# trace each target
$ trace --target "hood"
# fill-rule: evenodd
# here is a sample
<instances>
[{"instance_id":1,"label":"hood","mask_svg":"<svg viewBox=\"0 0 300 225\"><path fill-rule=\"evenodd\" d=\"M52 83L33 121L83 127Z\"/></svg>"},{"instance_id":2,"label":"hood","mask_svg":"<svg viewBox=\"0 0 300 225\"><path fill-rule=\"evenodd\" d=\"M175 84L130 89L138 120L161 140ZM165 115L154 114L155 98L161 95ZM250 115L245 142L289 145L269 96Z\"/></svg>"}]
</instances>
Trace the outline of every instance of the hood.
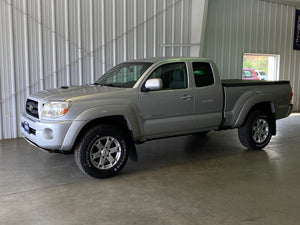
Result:
<instances>
[{"instance_id":1,"label":"hood","mask_svg":"<svg viewBox=\"0 0 300 225\"><path fill-rule=\"evenodd\" d=\"M48 90L44 90L33 94L29 97L35 98L42 99L45 101L52 100L64 101L62 100L71 100L74 98L76 98L84 96L93 95L101 93L108 93L124 91L127 88L120 88L103 86L95 85L87 85L85 86L70 86L72 87L63 86L59 88Z\"/></svg>"}]
</instances>

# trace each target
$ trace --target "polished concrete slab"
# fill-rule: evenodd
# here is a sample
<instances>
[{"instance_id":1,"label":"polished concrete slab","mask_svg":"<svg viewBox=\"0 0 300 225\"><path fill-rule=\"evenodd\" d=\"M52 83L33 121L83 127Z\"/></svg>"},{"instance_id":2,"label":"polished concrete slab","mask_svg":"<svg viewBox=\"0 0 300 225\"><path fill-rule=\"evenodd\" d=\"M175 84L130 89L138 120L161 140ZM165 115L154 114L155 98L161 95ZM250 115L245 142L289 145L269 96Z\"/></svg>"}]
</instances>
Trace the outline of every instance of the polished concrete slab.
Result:
<instances>
[{"instance_id":1,"label":"polished concrete slab","mask_svg":"<svg viewBox=\"0 0 300 225\"><path fill-rule=\"evenodd\" d=\"M52 154L37 150L22 139L0 141L0 224L26 224L93 224L110 225L139 224L218 225L233 225L237 224L254 225L280 225L284 224L295 225L300 223L300 150L299 146L300 140L299 130L300 126L300 114L294 114L288 118L278 121L278 135L272 138L271 143L262 151L247 151L240 144L237 137L237 130L231 130L219 132L212 132L205 136L198 136L194 135L153 141L137 146L139 158L137 163L129 161L119 176L107 179L97 180L83 175L76 166L72 155Z\"/></svg>"}]
</instances>

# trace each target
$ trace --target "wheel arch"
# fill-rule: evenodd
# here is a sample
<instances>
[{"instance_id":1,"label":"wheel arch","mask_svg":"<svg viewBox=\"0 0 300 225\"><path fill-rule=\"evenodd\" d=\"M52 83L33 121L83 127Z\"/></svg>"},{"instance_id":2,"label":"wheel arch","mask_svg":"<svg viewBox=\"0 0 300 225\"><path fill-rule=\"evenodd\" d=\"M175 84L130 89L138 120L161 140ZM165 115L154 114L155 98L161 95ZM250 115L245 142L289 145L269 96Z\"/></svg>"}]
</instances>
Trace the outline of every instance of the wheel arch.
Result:
<instances>
[{"instance_id":1,"label":"wheel arch","mask_svg":"<svg viewBox=\"0 0 300 225\"><path fill-rule=\"evenodd\" d=\"M239 117L236 122L235 127L239 127L243 125L247 119L250 113L256 110L260 110L264 112L270 116L271 122L271 131L272 135L276 135L276 113L274 103L271 101L265 101L253 105L252 107L248 107L247 109L243 109L241 112Z\"/></svg>"},{"instance_id":2,"label":"wheel arch","mask_svg":"<svg viewBox=\"0 0 300 225\"><path fill-rule=\"evenodd\" d=\"M134 110L130 105L121 104L117 105L113 104L111 105L99 106L85 110L76 117L73 121L65 136L63 143L60 150L65 151L71 151L78 142L87 131L93 126L101 124L110 124L121 128L128 132L133 142L140 138L140 127L139 122Z\"/></svg>"},{"instance_id":3,"label":"wheel arch","mask_svg":"<svg viewBox=\"0 0 300 225\"><path fill-rule=\"evenodd\" d=\"M131 128L129 123L125 116L121 115L115 115L111 116L106 116L93 119L88 122L82 127L75 140L76 140L74 144L75 145L77 144L90 129L94 127L102 124L111 125L121 128L123 131L127 132L131 132Z\"/></svg>"},{"instance_id":4,"label":"wheel arch","mask_svg":"<svg viewBox=\"0 0 300 225\"><path fill-rule=\"evenodd\" d=\"M72 149L74 149L81 141L86 134L94 127L103 124L107 125L111 125L119 128L126 133L126 139L130 150L129 152L129 156L133 161L137 161L137 155L136 148L132 131L131 126L127 118L123 115L114 115L112 116L107 116L94 119L85 124L80 131L77 136L74 142Z\"/></svg>"}]
</instances>

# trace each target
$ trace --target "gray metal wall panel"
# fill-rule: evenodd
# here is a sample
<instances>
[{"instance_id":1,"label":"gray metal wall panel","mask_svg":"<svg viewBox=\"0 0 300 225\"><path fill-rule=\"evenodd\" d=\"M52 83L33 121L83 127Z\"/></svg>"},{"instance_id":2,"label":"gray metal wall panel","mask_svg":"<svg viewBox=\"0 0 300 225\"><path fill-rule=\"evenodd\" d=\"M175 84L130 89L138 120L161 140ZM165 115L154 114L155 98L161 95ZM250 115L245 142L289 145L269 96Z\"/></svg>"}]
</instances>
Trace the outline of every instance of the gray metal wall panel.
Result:
<instances>
[{"instance_id":1,"label":"gray metal wall panel","mask_svg":"<svg viewBox=\"0 0 300 225\"><path fill-rule=\"evenodd\" d=\"M44 89L49 89L64 85L79 85L94 82L100 75L113 66L123 61L139 58L158 56L189 56L190 47L175 46L171 47L165 47L161 45L167 44L171 45L190 44L189 26L190 22L190 0L45 0L0 0L0 88L0 117L1 121L0 132L0 139L19 137L19 116L24 110L26 98L29 94Z\"/></svg>"},{"instance_id":2,"label":"gray metal wall panel","mask_svg":"<svg viewBox=\"0 0 300 225\"><path fill-rule=\"evenodd\" d=\"M243 53L253 53L276 54L280 54L280 65L279 80L290 80L293 88L294 96L293 101L295 110L300 111L299 99L300 91L299 86L300 78L300 52L292 50L293 44L295 7L293 6L260 0L230 0L226 1L220 0L210 0L209 5L203 56L213 59L216 63L222 78L241 78L242 64Z\"/></svg>"}]
</instances>

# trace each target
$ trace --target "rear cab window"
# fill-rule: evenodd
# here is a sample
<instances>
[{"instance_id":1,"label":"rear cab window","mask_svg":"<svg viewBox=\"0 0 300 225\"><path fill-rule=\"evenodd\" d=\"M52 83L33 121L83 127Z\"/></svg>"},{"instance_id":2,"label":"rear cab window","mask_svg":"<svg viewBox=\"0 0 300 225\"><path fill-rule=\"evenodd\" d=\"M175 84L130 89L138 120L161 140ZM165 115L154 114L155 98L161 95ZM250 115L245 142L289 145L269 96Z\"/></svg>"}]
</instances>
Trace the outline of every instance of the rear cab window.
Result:
<instances>
[{"instance_id":1,"label":"rear cab window","mask_svg":"<svg viewBox=\"0 0 300 225\"><path fill-rule=\"evenodd\" d=\"M202 87L209 86L214 84L214 79L213 72L211 68L211 65L207 62L193 62L192 65L193 69L193 73L196 87Z\"/></svg>"}]
</instances>

